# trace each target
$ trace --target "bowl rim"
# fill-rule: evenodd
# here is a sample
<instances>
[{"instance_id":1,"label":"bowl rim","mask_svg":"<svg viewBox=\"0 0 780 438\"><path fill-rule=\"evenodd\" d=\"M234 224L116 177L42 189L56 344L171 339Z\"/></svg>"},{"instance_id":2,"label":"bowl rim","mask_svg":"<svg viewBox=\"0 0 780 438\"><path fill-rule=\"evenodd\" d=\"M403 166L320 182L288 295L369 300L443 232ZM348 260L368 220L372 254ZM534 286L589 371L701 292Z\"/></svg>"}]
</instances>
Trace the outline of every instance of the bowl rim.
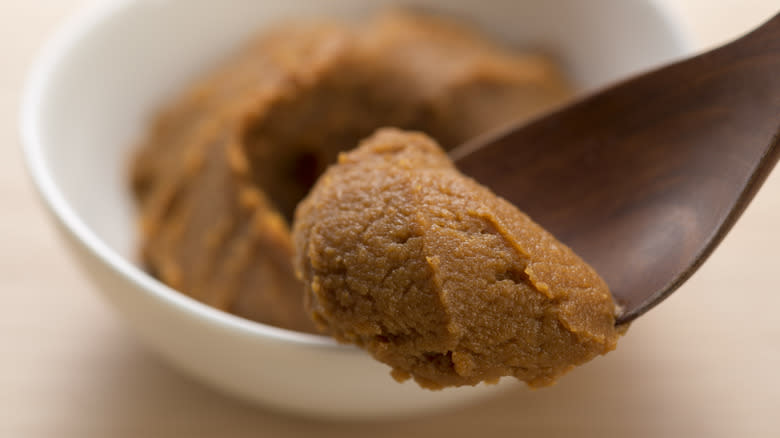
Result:
<instances>
[{"instance_id":1,"label":"bowl rim","mask_svg":"<svg viewBox=\"0 0 780 438\"><path fill-rule=\"evenodd\" d=\"M222 311L200 302L168 286L151 276L104 243L80 218L56 184L48 166L40 135L40 104L47 89L60 64L65 60L73 48L92 32L98 24L132 6L138 0L115 0L111 1L93 1L64 20L49 37L35 56L22 89L19 124L22 151L27 170L43 203L59 224L86 250L144 293L219 329L231 331L244 336L259 336L271 341L309 347L324 348L335 352L354 353L364 353L354 346L341 344L328 336L295 331L247 319ZM672 32L682 56L691 49L691 38L679 17L673 13L665 0L646 0L656 11Z\"/></svg>"}]
</instances>

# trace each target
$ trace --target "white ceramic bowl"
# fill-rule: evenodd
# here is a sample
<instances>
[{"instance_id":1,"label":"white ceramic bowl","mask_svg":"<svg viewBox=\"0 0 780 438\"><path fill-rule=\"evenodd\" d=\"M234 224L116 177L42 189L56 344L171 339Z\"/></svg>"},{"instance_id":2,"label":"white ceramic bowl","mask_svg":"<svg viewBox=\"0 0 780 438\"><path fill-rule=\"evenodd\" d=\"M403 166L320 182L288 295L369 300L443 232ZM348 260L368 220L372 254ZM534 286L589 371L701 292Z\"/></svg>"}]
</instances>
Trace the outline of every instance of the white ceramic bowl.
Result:
<instances>
[{"instance_id":1,"label":"white ceramic bowl","mask_svg":"<svg viewBox=\"0 0 780 438\"><path fill-rule=\"evenodd\" d=\"M287 16L326 15L353 19L394 1L338 0L298 0L276 1L246 0L124 0L102 2L70 20L45 47L32 71L24 93L21 123L23 141L30 172L75 256L106 297L151 348L180 369L223 391L279 409L326 417L360 417L410 414L480 398L503 388L506 384L432 392L419 389L414 383L397 384L388 376L388 369L353 347L341 346L324 337L297 333L249 321L209 308L169 288L147 275L133 260L136 230L126 179L128 154L158 106L219 60L252 33ZM686 51L685 37L657 1L581 0L418 0L404 2L467 17L497 36L522 45L538 47L558 55L583 91L677 57Z\"/></svg>"}]
</instances>

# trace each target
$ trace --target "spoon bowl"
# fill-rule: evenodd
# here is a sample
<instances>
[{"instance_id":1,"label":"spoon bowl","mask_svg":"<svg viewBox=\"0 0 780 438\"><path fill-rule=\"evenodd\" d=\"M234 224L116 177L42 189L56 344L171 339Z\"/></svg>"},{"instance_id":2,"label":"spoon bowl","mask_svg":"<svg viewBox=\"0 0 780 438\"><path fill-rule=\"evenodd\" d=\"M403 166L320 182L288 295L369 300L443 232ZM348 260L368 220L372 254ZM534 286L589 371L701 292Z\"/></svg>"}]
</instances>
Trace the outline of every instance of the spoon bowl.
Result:
<instances>
[{"instance_id":1,"label":"spoon bowl","mask_svg":"<svg viewBox=\"0 0 780 438\"><path fill-rule=\"evenodd\" d=\"M666 298L697 270L732 227L780 157L778 134L780 126L780 14L756 30L721 48L620 83L529 124L482 137L451 152L459 168L517 206L567 244L595 268L607 282L620 308L617 324L628 323Z\"/></svg>"}]
</instances>

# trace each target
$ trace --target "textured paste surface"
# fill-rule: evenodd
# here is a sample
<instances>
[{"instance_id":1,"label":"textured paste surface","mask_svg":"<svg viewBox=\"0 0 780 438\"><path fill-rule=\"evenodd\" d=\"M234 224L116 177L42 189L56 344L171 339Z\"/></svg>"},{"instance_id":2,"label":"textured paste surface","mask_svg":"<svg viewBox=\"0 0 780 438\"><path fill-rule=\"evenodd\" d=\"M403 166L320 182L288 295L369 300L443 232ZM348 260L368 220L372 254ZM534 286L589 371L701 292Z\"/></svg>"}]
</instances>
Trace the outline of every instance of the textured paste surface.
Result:
<instances>
[{"instance_id":1,"label":"textured paste surface","mask_svg":"<svg viewBox=\"0 0 780 438\"><path fill-rule=\"evenodd\" d=\"M619 335L614 326L615 306L606 284L585 262L515 207L457 171L444 152L425 135L385 129L363 142L358 149L340 156L338 163L327 170L297 209L293 231L297 271L306 284L306 308L318 325L342 342L354 343L370 352L377 359L390 365L397 380L413 377L422 386L433 389L449 386L471 385L512 375L532 386L547 385L574 366L614 349Z\"/></svg>"},{"instance_id":2,"label":"textured paste surface","mask_svg":"<svg viewBox=\"0 0 780 438\"><path fill-rule=\"evenodd\" d=\"M133 190L140 207L143 261L152 273L167 284L203 302L251 319L301 331L315 330L303 310L303 287L293 273L289 221L297 204L317 178L344 148L351 148L379 127L388 126L425 131L449 148L498 125L532 115L567 98L569 90L555 67L544 57L519 53L500 47L466 27L435 18L395 13L350 26L323 22L289 23L263 34L176 100L159 116L135 158L132 173Z\"/></svg>"}]
</instances>

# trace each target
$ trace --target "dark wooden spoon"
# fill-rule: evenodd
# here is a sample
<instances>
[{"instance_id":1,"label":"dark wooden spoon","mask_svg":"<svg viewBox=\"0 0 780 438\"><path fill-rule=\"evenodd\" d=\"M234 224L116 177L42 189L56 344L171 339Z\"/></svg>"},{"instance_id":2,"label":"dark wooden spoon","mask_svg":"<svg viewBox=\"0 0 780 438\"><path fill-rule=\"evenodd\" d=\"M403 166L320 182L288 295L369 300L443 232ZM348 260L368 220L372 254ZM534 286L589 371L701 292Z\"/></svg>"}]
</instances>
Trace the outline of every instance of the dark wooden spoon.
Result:
<instances>
[{"instance_id":1,"label":"dark wooden spoon","mask_svg":"<svg viewBox=\"0 0 780 438\"><path fill-rule=\"evenodd\" d=\"M713 51L651 72L607 89L531 123L480 138L452 151L459 168L520 208L582 256L604 277L622 310L617 319L618 324L630 322L666 298L696 271L735 223L780 157L778 133L780 126L780 13L756 30L734 42Z\"/></svg>"}]
</instances>

